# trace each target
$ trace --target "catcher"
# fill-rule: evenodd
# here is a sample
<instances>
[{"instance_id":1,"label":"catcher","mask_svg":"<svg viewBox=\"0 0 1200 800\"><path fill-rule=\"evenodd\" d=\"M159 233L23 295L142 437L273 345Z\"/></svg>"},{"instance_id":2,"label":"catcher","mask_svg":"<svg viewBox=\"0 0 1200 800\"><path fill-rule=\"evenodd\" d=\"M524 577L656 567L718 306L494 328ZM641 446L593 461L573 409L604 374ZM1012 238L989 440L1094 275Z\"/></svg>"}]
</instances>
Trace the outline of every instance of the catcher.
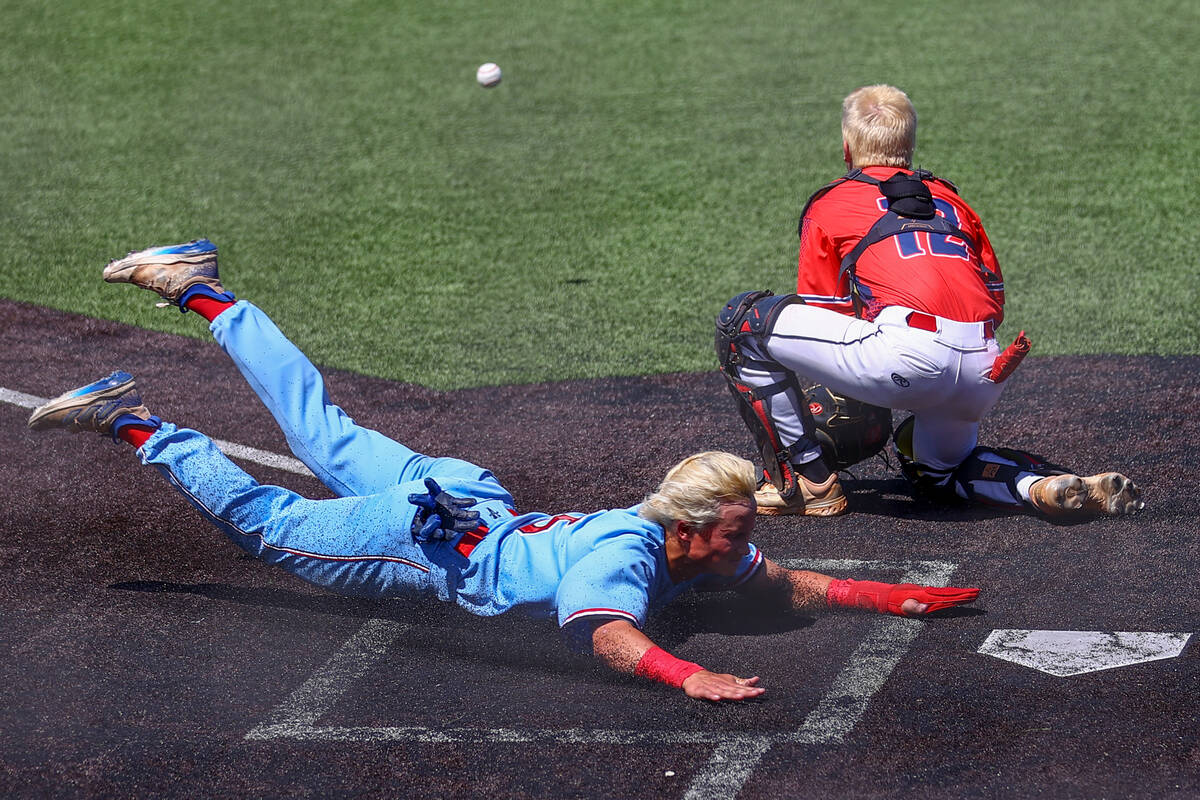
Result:
<instances>
[{"instance_id":1,"label":"catcher","mask_svg":"<svg viewBox=\"0 0 1200 800\"><path fill-rule=\"evenodd\" d=\"M1082 478L1024 451L977 446L978 423L999 399L1005 381L1031 347L1023 331L1002 353L995 334L1003 319L1004 285L998 262L979 217L950 182L911 166L918 118L908 97L897 88L880 84L855 90L842 103L843 157L849 172L811 195L801 215L797 294L777 296L769 292L746 292L732 299L718 315L716 345L721 368L762 453L765 476L756 494L758 514L837 515L848 508L836 471L881 450L891 433L891 408L914 412L895 429L896 450L904 473L920 494L967 499L1064 518L1095 514L1126 515L1145 507L1135 484L1115 471ZM819 384L824 397L806 397L797 372Z\"/></svg>"}]
</instances>

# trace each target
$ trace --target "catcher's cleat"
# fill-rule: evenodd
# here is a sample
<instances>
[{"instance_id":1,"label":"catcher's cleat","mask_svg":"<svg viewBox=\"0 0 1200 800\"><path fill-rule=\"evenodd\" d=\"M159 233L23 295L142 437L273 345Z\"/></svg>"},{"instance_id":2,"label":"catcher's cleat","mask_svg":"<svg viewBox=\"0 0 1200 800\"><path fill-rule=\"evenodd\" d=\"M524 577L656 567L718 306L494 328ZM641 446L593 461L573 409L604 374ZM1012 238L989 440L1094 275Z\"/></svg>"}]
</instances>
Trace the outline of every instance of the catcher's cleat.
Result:
<instances>
[{"instance_id":1,"label":"catcher's cleat","mask_svg":"<svg viewBox=\"0 0 1200 800\"><path fill-rule=\"evenodd\" d=\"M1132 481L1120 473L1111 472L1085 477L1069 474L1045 477L1030 486L1030 501L1034 508L1049 517L1062 518L1102 515L1119 516L1134 514L1142 510L1146 505L1140 496L1140 491Z\"/></svg>"},{"instance_id":2,"label":"catcher's cleat","mask_svg":"<svg viewBox=\"0 0 1200 800\"><path fill-rule=\"evenodd\" d=\"M29 427L34 430L61 428L72 432L87 431L112 436L115 421L126 415L157 425L158 421L144 405L131 375L122 371L117 371L104 378L82 387L68 392L35 409L28 420Z\"/></svg>"},{"instance_id":3,"label":"catcher's cleat","mask_svg":"<svg viewBox=\"0 0 1200 800\"><path fill-rule=\"evenodd\" d=\"M758 514L765 516L800 515L813 516L835 516L846 512L848 503L836 473L832 473L826 480L820 483L813 483L801 475L797 475L797 496L786 502L775 486L768 481L764 481L755 492Z\"/></svg>"},{"instance_id":4,"label":"catcher's cleat","mask_svg":"<svg viewBox=\"0 0 1200 800\"><path fill-rule=\"evenodd\" d=\"M167 303L161 305L178 305L187 290L195 285L205 285L219 295L225 292L219 281L217 251L216 245L207 239L198 239L184 244L155 247L129 254L123 258L110 262L103 271L104 280L111 283L124 282L158 293Z\"/></svg>"}]
</instances>

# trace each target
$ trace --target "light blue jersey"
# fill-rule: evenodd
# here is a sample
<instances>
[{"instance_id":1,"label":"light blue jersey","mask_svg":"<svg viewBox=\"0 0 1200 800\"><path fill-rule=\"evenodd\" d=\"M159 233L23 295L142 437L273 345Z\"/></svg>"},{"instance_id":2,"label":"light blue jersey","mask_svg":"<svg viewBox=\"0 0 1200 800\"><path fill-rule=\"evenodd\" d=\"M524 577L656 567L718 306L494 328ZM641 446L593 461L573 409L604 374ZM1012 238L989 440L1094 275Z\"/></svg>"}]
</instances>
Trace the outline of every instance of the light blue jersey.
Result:
<instances>
[{"instance_id":1,"label":"light blue jersey","mask_svg":"<svg viewBox=\"0 0 1200 800\"><path fill-rule=\"evenodd\" d=\"M241 300L210 323L210 330L275 418L294 453L339 497L311 500L281 487L262 485L224 456L205 435L166 423L138 450L144 462L153 465L241 548L312 583L340 593L367 597L434 596L481 615L496 615L515 608L557 617L559 624L621 618L643 626L647 613L689 588L730 589L751 578L763 557L753 545L733 577L705 576L676 585L667 571L662 527L637 516L637 507L584 514L516 514L513 499L490 472L463 460L426 457L374 431L359 426L327 398L321 374L257 307ZM426 477L433 477L450 495L474 499L487 535L466 534L449 541L415 544L411 531L416 508L407 497L426 491Z\"/></svg>"},{"instance_id":2,"label":"light blue jersey","mask_svg":"<svg viewBox=\"0 0 1200 800\"><path fill-rule=\"evenodd\" d=\"M733 578L711 576L673 583L667 569L663 530L659 525L637 516L637 507L585 514L527 514L501 523L470 553L470 566L463 572L457 602L475 614L493 615L520 606L532 611L556 615L560 626L580 621L622 618L642 627L649 611L664 604L688 588L732 588L749 579L761 562L761 555L753 545Z\"/></svg>"}]
</instances>

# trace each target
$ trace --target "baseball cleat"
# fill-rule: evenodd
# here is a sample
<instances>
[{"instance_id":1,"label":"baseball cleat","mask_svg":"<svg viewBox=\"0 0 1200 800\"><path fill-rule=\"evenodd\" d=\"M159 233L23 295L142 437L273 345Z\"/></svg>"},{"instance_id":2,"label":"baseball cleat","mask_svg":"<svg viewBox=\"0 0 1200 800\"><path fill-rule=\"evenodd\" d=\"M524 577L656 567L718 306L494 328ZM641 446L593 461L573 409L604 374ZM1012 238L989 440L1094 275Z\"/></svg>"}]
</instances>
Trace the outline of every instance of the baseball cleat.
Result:
<instances>
[{"instance_id":1,"label":"baseball cleat","mask_svg":"<svg viewBox=\"0 0 1200 800\"><path fill-rule=\"evenodd\" d=\"M155 247L129 254L123 258L110 262L103 271L104 280L111 283L125 282L157 293L167 301L166 305L179 305L180 299L189 288L198 284L206 285L218 293L225 292L219 281L216 245L207 239L197 239L183 244Z\"/></svg>"},{"instance_id":2,"label":"baseball cleat","mask_svg":"<svg viewBox=\"0 0 1200 800\"><path fill-rule=\"evenodd\" d=\"M113 432L113 423L122 416L131 415L139 419L150 421L153 417L144 405L131 375L122 371L115 371L107 377L66 393L35 409L28 420L29 427L34 430L61 428L73 432L88 431L111 436Z\"/></svg>"},{"instance_id":3,"label":"baseball cleat","mask_svg":"<svg viewBox=\"0 0 1200 800\"><path fill-rule=\"evenodd\" d=\"M768 481L764 481L755 492L758 514L765 516L799 515L814 516L833 516L845 513L848 507L848 503L839 481L837 474L833 473L822 483L814 483L801 476L797 476L797 496L786 502L775 486Z\"/></svg>"},{"instance_id":4,"label":"baseball cleat","mask_svg":"<svg viewBox=\"0 0 1200 800\"><path fill-rule=\"evenodd\" d=\"M1131 515L1140 511L1146 506L1140 495L1140 491L1132 481L1120 473L1111 472L1085 477L1069 474L1045 477L1030 486L1030 501L1034 508L1048 516L1057 518L1103 514L1113 516Z\"/></svg>"}]
</instances>

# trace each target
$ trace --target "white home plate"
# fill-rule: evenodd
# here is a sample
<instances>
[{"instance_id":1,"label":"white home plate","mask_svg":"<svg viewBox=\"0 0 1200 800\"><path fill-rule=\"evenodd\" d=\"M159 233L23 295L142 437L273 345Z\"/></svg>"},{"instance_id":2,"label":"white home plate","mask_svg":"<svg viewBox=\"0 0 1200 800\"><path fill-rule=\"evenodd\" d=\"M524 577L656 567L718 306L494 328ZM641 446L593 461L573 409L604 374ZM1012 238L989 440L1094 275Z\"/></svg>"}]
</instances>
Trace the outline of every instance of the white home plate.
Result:
<instances>
[{"instance_id":1,"label":"white home plate","mask_svg":"<svg viewBox=\"0 0 1200 800\"><path fill-rule=\"evenodd\" d=\"M1062 677L1175 657L1180 654L1190 637L1189 633L1116 632L1030 630L993 630L977 652Z\"/></svg>"}]
</instances>

